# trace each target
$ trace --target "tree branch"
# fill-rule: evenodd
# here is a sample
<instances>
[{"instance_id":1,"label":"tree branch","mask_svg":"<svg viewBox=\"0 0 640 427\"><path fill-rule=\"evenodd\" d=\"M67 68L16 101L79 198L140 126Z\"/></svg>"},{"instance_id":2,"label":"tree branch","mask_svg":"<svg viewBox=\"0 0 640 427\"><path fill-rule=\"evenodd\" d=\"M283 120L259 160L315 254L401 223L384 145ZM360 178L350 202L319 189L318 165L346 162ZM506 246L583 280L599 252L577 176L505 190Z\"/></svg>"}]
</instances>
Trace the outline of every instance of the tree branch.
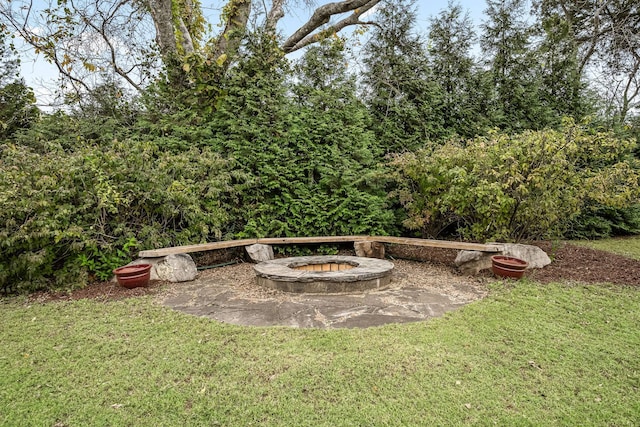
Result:
<instances>
[{"instance_id":1,"label":"tree branch","mask_svg":"<svg viewBox=\"0 0 640 427\"><path fill-rule=\"evenodd\" d=\"M117 57L118 59L118 54L117 50L108 36L106 28L110 20L114 16L116 12L124 3L119 3L111 15L108 17L102 17L103 19L100 28L96 25L88 18L83 16L83 21L99 35L108 48L111 64L115 72L123 78L134 88L138 91L142 91L142 87L132 80L128 74L118 64Z\"/></svg>"},{"instance_id":2,"label":"tree branch","mask_svg":"<svg viewBox=\"0 0 640 427\"><path fill-rule=\"evenodd\" d=\"M272 7L270 11L267 16L265 27L268 32L275 32L275 30L277 23L284 15L283 5L285 0L273 0Z\"/></svg>"},{"instance_id":3,"label":"tree branch","mask_svg":"<svg viewBox=\"0 0 640 427\"><path fill-rule=\"evenodd\" d=\"M640 62L636 61L632 70L630 70L629 77L625 86L623 93L622 105L620 113L620 123L624 122L629 112L633 107L632 105L634 98L636 98L640 92L640 86L638 86L635 78L640 70Z\"/></svg>"},{"instance_id":4,"label":"tree branch","mask_svg":"<svg viewBox=\"0 0 640 427\"><path fill-rule=\"evenodd\" d=\"M88 91L90 90L89 86L80 79L76 78L64 65L64 60L60 60L54 46L54 42L45 38L40 36L28 28L28 23L27 19L30 15L33 3L30 0L26 17L19 22L9 9L0 9L0 15L4 16L6 22L11 25L17 34L38 52L42 53L58 70L59 74L65 77L77 92L80 92L79 88L81 87Z\"/></svg>"},{"instance_id":5,"label":"tree branch","mask_svg":"<svg viewBox=\"0 0 640 427\"><path fill-rule=\"evenodd\" d=\"M327 34L331 34L340 30L350 25L365 24L359 20L360 16L380 2L380 0L346 0L338 3L330 3L322 6L315 10L311 18L305 24L286 40L282 47L285 53L289 53L325 38ZM312 33L328 22L332 16L344 13L350 12L353 11L353 14L327 29L312 35Z\"/></svg>"},{"instance_id":6,"label":"tree branch","mask_svg":"<svg viewBox=\"0 0 640 427\"><path fill-rule=\"evenodd\" d=\"M180 27L181 41L182 47L185 54L189 54L195 52L193 41L189 31L182 17L178 17L179 27Z\"/></svg>"}]
</instances>

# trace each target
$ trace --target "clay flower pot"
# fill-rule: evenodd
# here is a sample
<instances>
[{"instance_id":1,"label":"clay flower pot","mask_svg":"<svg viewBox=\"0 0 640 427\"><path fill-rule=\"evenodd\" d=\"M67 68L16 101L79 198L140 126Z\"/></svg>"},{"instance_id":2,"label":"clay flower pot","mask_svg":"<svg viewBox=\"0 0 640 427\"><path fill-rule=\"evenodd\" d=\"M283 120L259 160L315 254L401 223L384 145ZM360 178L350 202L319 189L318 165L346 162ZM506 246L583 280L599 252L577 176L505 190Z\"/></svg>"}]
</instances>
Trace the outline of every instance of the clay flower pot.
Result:
<instances>
[{"instance_id":1,"label":"clay flower pot","mask_svg":"<svg viewBox=\"0 0 640 427\"><path fill-rule=\"evenodd\" d=\"M129 289L137 287L143 287L148 285L150 278L151 264L139 264L137 265L133 265L121 267L112 271L116 277L119 284L124 287Z\"/></svg>"},{"instance_id":2,"label":"clay flower pot","mask_svg":"<svg viewBox=\"0 0 640 427\"><path fill-rule=\"evenodd\" d=\"M496 255L491 257L493 264L505 268L516 270L525 270L528 266L528 262L518 258L500 255Z\"/></svg>"},{"instance_id":3,"label":"clay flower pot","mask_svg":"<svg viewBox=\"0 0 640 427\"><path fill-rule=\"evenodd\" d=\"M525 261L518 258L498 255L491 257L492 263L492 270L495 275L502 277L508 277L518 279L522 277L525 271L528 266L528 262Z\"/></svg>"}]
</instances>

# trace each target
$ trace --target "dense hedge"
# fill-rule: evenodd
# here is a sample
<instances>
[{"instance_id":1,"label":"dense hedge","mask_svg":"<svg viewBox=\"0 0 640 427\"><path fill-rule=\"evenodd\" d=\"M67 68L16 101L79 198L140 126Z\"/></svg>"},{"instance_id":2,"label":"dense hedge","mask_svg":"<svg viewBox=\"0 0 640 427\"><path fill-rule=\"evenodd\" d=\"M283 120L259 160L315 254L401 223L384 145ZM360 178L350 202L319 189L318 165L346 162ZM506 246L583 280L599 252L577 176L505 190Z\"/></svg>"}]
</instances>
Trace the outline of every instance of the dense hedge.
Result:
<instances>
[{"instance_id":1,"label":"dense hedge","mask_svg":"<svg viewBox=\"0 0 640 427\"><path fill-rule=\"evenodd\" d=\"M576 218L572 220L564 237L575 239L593 239L636 234L640 234L640 204L633 204L629 206L621 207L612 207L597 205L586 206Z\"/></svg>"},{"instance_id":2,"label":"dense hedge","mask_svg":"<svg viewBox=\"0 0 640 427\"><path fill-rule=\"evenodd\" d=\"M367 109L356 97L355 84L344 70L340 72L341 45L329 44L310 48L305 55L300 75L305 83L292 87L293 96L289 96L285 79L287 64L281 51L274 46L272 40L255 39L243 61L230 72L227 92L219 102L211 121L214 137L212 143L217 151L235 159L236 166L250 177L250 185L242 192L240 216L246 217L245 227L239 231L238 237L343 235L358 234L386 234L395 228L393 213L389 211L384 187L373 176L375 165L381 160L375 137L369 129L370 119ZM325 65L317 77L320 64Z\"/></svg>"},{"instance_id":3,"label":"dense hedge","mask_svg":"<svg viewBox=\"0 0 640 427\"><path fill-rule=\"evenodd\" d=\"M90 273L100 279L108 278L112 269L131 260L137 250L241 237L365 234L385 234L395 229L395 216L388 208L384 185L373 173L379 157L366 108L355 97L355 85L347 77L342 88L334 93L319 90L299 104L286 95L288 89L282 73L273 73L274 68L287 67L281 52L269 45L272 41L257 38L238 67L233 68L227 77L225 94L217 102L215 111L202 115L188 108L162 111L162 100L152 99L160 106L124 115L101 109L89 114L85 110L70 115L60 112L47 117L16 140L2 145L0 165L5 172L0 179L0 285L20 291L83 284Z\"/></svg>"},{"instance_id":4,"label":"dense hedge","mask_svg":"<svg viewBox=\"0 0 640 427\"><path fill-rule=\"evenodd\" d=\"M229 164L210 149L195 147L177 154L162 149L163 140L113 140L97 145L85 141L81 144L69 143L66 150L58 143L39 142L38 149L14 144L3 144L0 149L0 165L3 172L0 176L0 285L18 290L33 290L41 287L82 285L88 271L103 279L109 277L111 269L129 261L137 249L200 242L222 237L231 220L230 215L234 192Z\"/></svg>"},{"instance_id":5,"label":"dense hedge","mask_svg":"<svg viewBox=\"0 0 640 427\"><path fill-rule=\"evenodd\" d=\"M224 103L210 128L189 129L201 136L197 143L182 144L174 133L141 135L108 121L96 124L106 132L96 132L90 122L60 114L48 117L17 140L0 145L0 286L19 291L56 287L82 286L91 275L104 280L113 268L129 261L141 249L248 236L330 235L402 232L385 191L385 183L392 179L396 186L391 195L405 210L404 226L424 236L439 236L452 232L473 240L510 240L634 232L638 230L638 169L629 153L635 144L570 123L561 131L526 132L513 136L497 133L467 141L452 141L395 157L387 166L378 169L375 142L367 128L366 117L357 105L347 105L324 117L313 104L297 106L305 114L291 115L291 105L278 113L287 127L257 126L248 116L258 111L245 106L247 117L234 124Z\"/></svg>"}]
</instances>

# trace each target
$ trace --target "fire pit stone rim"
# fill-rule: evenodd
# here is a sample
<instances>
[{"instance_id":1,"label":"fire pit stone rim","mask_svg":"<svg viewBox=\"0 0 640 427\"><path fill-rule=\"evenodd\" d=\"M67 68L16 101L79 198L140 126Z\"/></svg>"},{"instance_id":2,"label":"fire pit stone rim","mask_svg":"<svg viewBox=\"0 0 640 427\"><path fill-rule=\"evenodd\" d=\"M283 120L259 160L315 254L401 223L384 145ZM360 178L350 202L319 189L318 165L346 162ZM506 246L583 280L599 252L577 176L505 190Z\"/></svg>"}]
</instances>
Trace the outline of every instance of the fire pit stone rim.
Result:
<instances>
[{"instance_id":1,"label":"fire pit stone rim","mask_svg":"<svg viewBox=\"0 0 640 427\"><path fill-rule=\"evenodd\" d=\"M371 258L348 256L331 255L327 256L310 256L283 258L265 261L253 266L257 276L273 280L298 282L331 281L349 282L374 279L387 276L392 272L394 265L389 261L376 258ZM326 263L348 263L352 265L357 264L354 268L346 270L321 272L317 271L298 270L289 267L313 264L324 264Z\"/></svg>"}]
</instances>

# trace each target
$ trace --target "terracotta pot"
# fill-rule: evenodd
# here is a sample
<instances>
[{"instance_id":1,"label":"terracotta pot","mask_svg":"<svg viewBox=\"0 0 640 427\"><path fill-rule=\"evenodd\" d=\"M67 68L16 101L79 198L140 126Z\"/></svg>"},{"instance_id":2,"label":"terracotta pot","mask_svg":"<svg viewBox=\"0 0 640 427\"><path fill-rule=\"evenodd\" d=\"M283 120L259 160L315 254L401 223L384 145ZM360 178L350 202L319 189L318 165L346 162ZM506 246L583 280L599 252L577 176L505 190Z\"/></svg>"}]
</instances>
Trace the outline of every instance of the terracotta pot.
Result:
<instances>
[{"instance_id":1,"label":"terracotta pot","mask_svg":"<svg viewBox=\"0 0 640 427\"><path fill-rule=\"evenodd\" d=\"M136 265L133 265L121 267L112 271L116 277L119 284L124 287L127 288L143 287L148 285L150 278L151 264L140 264Z\"/></svg>"},{"instance_id":2,"label":"terracotta pot","mask_svg":"<svg viewBox=\"0 0 640 427\"><path fill-rule=\"evenodd\" d=\"M528 262L518 258L506 256L499 255L491 256L492 265L496 265L503 268L514 270L525 270L528 266Z\"/></svg>"},{"instance_id":3,"label":"terracotta pot","mask_svg":"<svg viewBox=\"0 0 640 427\"><path fill-rule=\"evenodd\" d=\"M502 277L508 277L518 279L522 278L525 270L523 269L514 269L502 267L494 264L492 266L492 270L495 275Z\"/></svg>"}]
</instances>

